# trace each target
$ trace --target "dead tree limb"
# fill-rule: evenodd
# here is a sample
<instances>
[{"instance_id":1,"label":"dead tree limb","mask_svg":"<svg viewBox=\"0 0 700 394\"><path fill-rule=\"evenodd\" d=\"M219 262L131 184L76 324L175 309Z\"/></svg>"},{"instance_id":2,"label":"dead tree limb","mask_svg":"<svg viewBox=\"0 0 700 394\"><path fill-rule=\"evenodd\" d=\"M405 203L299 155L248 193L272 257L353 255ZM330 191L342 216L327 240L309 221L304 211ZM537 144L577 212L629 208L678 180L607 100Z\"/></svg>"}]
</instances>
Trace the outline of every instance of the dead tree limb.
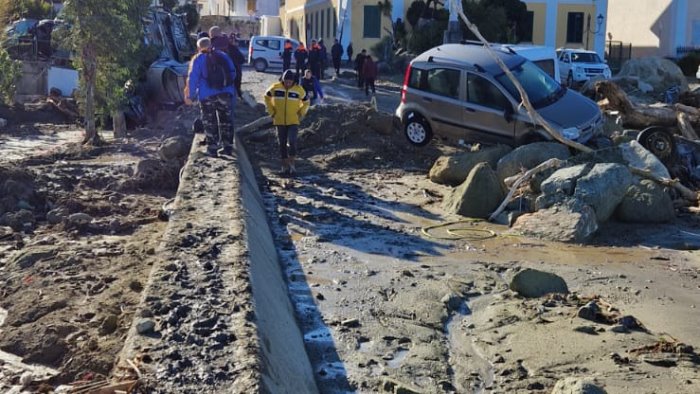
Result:
<instances>
[{"instance_id":1,"label":"dead tree limb","mask_svg":"<svg viewBox=\"0 0 700 394\"><path fill-rule=\"evenodd\" d=\"M649 179L659 184L664 186L673 188L679 192L684 199L694 202L698 202L700 199L700 192L697 192L690 189L681 184L679 180L675 179L669 179L660 177L653 174L650 171L634 167L628 166L629 170L635 175Z\"/></svg>"},{"instance_id":2,"label":"dead tree limb","mask_svg":"<svg viewBox=\"0 0 700 394\"><path fill-rule=\"evenodd\" d=\"M678 112L677 115L678 128L680 129L682 135L687 138L693 140L698 140L698 136L690 122L686 113L682 112Z\"/></svg>"},{"instance_id":3,"label":"dead tree limb","mask_svg":"<svg viewBox=\"0 0 700 394\"><path fill-rule=\"evenodd\" d=\"M561 166L564 161L556 158L552 158L527 171L514 182L510 189L509 193L499 207L490 215L488 220L491 221L495 219L505 208L510 201L512 197L522 184L530 179L536 174L549 169L562 167Z\"/></svg>"},{"instance_id":4,"label":"dead tree limb","mask_svg":"<svg viewBox=\"0 0 700 394\"><path fill-rule=\"evenodd\" d=\"M615 82L607 80L603 80L595 82L595 91L601 97L608 100L604 107L609 110L619 111L622 117L624 126L626 127L642 129L651 126L674 127L678 125L677 113L683 113L688 116L688 120L691 124L700 125L700 110L681 104L677 104L672 107L656 107L637 105L631 102L625 91L618 86Z\"/></svg>"}]
</instances>

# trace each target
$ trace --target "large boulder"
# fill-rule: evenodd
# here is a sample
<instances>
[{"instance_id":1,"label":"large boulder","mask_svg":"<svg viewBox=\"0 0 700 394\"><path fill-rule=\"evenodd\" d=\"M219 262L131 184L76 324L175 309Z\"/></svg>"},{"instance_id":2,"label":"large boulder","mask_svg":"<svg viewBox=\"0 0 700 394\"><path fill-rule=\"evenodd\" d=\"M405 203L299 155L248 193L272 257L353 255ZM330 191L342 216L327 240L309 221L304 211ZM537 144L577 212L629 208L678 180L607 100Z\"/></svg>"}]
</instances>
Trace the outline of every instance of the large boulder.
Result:
<instances>
[{"instance_id":1,"label":"large boulder","mask_svg":"<svg viewBox=\"0 0 700 394\"><path fill-rule=\"evenodd\" d=\"M669 60L659 57L646 57L644 58L637 58L626 61L616 77L635 77L652 87L655 93L661 93L674 86L679 86L683 92L688 90L688 84L687 80L679 66Z\"/></svg>"},{"instance_id":2,"label":"large boulder","mask_svg":"<svg viewBox=\"0 0 700 394\"><path fill-rule=\"evenodd\" d=\"M562 168L556 171L540 185L542 193L547 194L563 193L569 196L573 195L578 179L587 174L590 169L590 166L583 164L574 166Z\"/></svg>"},{"instance_id":3,"label":"large boulder","mask_svg":"<svg viewBox=\"0 0 700 394\"><path fill-rule=\"evenodd\" d=\"M569 291L566 283L563 278L551 273L532 269L525 269L514 275L510 282L509 288L525 298L537 298L552 293L558 293L567 294Z\"/></svg>"},{"instance_id":4,"label":"large boulder","mask_svg":"<svg viewBox=\"0 0 700 394\"><path fill-rule=\"evenodd\" d=\"M569 377L570 378L565 378L558 381L550 394L606 394L606 391L597 385L592 379Z\"/></svg>"},{"instance_id":5,"label":"large boulder","mask_svg":"<svg viewBox=\"0 0 700 394\"><path fill-rule=\"evenodd\" d=\"M492 147L487 147L477 151L466 152L455 156L442 156L437 159L430 170L429 175L430 180L436 183L445 184L453 186L462 184L470 172L478 163L487 162L492 168L496 168L496 163L505 155L509 153L512 149L505 145L497 145Z\"/></svg>"},{"instance_id":6,"label":"large boulder","mask_svg":"<svg viewBox=\"0 0 700 394\"><path fill-rule=\"evenodd\" d=\"M650 171L653 175L665 178L670 180L670 175L666 167L655 155L650 152L635 140L634 140L618 145L617 148L621 152L622 156L626 163L633 167Z\"/></svg>"},{"instance_id":7,"label":"large boulder","mask_svg":"<svg viewBox=\"0 0 700 394\"><path fill-rule=\"evenodd\" d=\"M541 210L531 214L524 214L518 218L510 231L515 233L542 239L561 242L583 243L589 240L598 228L595 211L591 207L576 199L571 198L549 208Z\"/></svg>"},{"instance_id":8,"label":"large boulder","mask_svg":"<svg viewBox=\"0 0 700 394\"><path fill-rule=\"evenodd\" d=\"M663 187L650 180L646 179L637 184L631 185L622 201L618 206L616 210L616 216L620 221L636 223L660 223L672 221L675 217L675 213L671 197L666 192Z\"/></svg>"},{"instance_id":9,"label":"large boulder","mask_svg":"<svg viewBox=\"0 0 700 394\"><path fill-rule=\"evenodd\" d=\"M634 178L626 166L612 163L603 163L601 164L595 164L586 175L578 179L573 196L585 203L593 208L596 214L597 220L600 223L607 221L614 212L616 208L625 196L629 187L634 183Z\"/></svg>"},{"instance_id":10,"label":"large boulder","mask_svg":"<svg viewBox=\"0 0 700 394\"><path fill-rule=\"evenodd\" d=\"M494 171L491 168L488 163L478 163L469 173L467 179L448 196L444 202L444 207L446 211L467 217L482 218L487 218L500 204L505 196L504 190Z\"/></svg>"},{"instance_id":11,"label":"large boulder","mask_svg":"<svg viewBox=\"0 0 700 394\"><path fill-rule=\"evenodd\" d=\"M502 181L511 176L518 174L524 169L530 169L550 159L555 158L566 160L571 156L568 147L562 144L554 142L538 142L521 146L501 158L497 164L497 170L498 178Z\"/></svg>"},{"instance_id":12,"label":"large boulder","mask_svg":"<svg viewBox=\"0 0 700 394\"><path fill-rule=\"evenodd\" d=\"M162 143L159 149L159 154L162 160L176 160L181 159L188 155L190 150L191 144L191 140L183 136L176 136L165 139Z\"/></svg>"}]
</instances>

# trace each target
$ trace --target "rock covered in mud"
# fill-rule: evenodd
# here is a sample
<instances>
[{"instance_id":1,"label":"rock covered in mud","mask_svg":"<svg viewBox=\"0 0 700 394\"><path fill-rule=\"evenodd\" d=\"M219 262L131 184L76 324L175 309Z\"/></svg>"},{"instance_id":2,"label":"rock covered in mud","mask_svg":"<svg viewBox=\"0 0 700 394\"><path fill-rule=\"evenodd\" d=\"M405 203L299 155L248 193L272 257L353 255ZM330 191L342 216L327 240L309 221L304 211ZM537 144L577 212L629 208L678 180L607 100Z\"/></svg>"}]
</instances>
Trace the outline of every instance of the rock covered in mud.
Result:
<instances>
[{"instance_id":1,"label":"rock covered in mud","mask_svg":"<svg viewBox=\"0 0 700 394\"><path fill-rule=\"evenodd\" d=\"M670 179L671 177L666 167L655 155L650 152L635 140L634 140L621 144L616 147L620 152L625 162L633 167L649 171L655 176Z\"/></svg>"},{"instance_id":2,"label":"rock covered in mud","mask_svg":"<svg viewBox=\"0 0 700 394\"><path fill-rule=\"evenodd\" d=\"M469 174L466 180L449 195L444 202L444 208L449 212L467 217L480 218L486 218L499 206L505 195L502 185L495 173L487 163L478 163Z\"/></svg>"},{"instance_id":3,"label":"rock covered in mud","mask_svg":"<svg viewBox=\"0 0 700 394\"><path fill-rule=\"evenodd\" d=\"M642 223L660 223L672 221L675 217L675 212L672 200L669 194L665 191L663 187L650 180L642 180L641 183L630 186L625 196L616 209L616 216L621 222Z\"/></svg>"},{"instance_id":4,"label":"rock covered in mud","mask_svg":"<svg viewBox=\"0 0 700 394\"><path fill-rule=\"evenodd\" d=\"M509 284L509 288L525 298L537 298L552 293L559 293L566 294L569 292L568 287L564 279L555 274L528 268L521 271L514 275Z\"/></svg>"},{"instance_id":5,"label":"rock covered in mud","mask_svg":"<svg viewBox=\"0 0 700 394\"><path fill-rule=\"evenodd\" d=\"M515 233L542 239L563 242L583 243L589 240L598 229L598 224L595 211L588 205L575 198L571 198L561 203L556 204L549 208L540 210L531 214L524 214L517 219L511 230Z\"/></svg>"},{"instance_id":6,"label":"rock covered in mud","mask_svg":"<svg viewBox=\"0 0 700 394\"><path fill-rule=\"evenodd\" d=\"M61 223L65 220L68 215L68 210L64 208L61 207L50 210L47 214L46 217L47 221L51 224L57 224Z\"/></svg>"},{"instance_id":7,"label":"rock covered in mud","mask_svg":"<svg viewBox=\"0 0 700 394\"><path fill-rule=\"evenodd\" d=\"M608 163L594 165L588 173L577 181L575 190L573 196L594 209L598 222L605 222L614 212L616 208L625 196L629 187L633 184L634 179L628 168L620 164Z\"/></svg>"},{"instance_id":8,"label":"rock covered in mud","mask_svg":"<svg viewBox=\"0 0 700 394\"><path fill-rule=\"evenodd\" d=\"M499 178L502 181L511 176L518 174L524 169L530 169L550 159L555 158L565 160L570 157L569 149L565 145L554 142L538 142L521 146L504 156L498 161L496 170Z\"/></svg>"},{"instance_id":9,"label":"rock covered in mud","mask_svg":"<svg viewBox=\"0 0 700 394\"><path fill-rule=\"evenodd\" d=\"M583 378L570 377L559 380L550 394L607 394L605 390L600 387L591 379Z\"/></svg>"},{"instance_id":10,"label":"rock covered in mud","mask_svg":"<svg viewBox=\"0 0 700 394\"><path fill-rule=\"evenodd\" d=\"M90 223L94 220L93 219L89 214L83 213L73 213L67 217L67 222L72 225L79 226L85 225Z\"/></svg>"},{"instance_id":11,"label":"rock covered in mud","mask_svg":"<svg viewBox=\"0 0 700 394\"><path fill-rule=\"evenodd\" d=\"M191 140L183 136L176 136L165 139L162 143L159 149L159 156L164 160L178 160L183 158L189 154L191 144Z\"/></svg>"},{"instance_id":12,"label":"rock covered in mud","mask_svg":"<svg viewBox=\"0 0 700 394\"><path fill-rule=\"evenodd\" d=\"M17 253L11 260L11 264L20 268L21 269L25 269L31 267L39 261L53 258L58 254L54 246L36 246Z\"/></svg>"},{"instance_id":13,"label":"rock covered in mud","mask_svg":"<svg viewBox=\"0 0 700 394\"><path fill-rule=\"evenodd\" d=\"M682 91L688 91L688 81L679 66L670 60L659 57L647 57L643 58L635 58L625 62L622 68L616 77L636 77L641 81L653 87L654 92L661 93L674 86L679 86Z\"/></svg>"},{"instance_id":14,"label":"rock covered in mud","mask_svg":"<svg viewBox=\"0 0 700 394\"><path fill-rule=\"evenodd\" d=\"M26 226L32 227L36 222L33 212L25 209L21 209L16 212L7 212L0 217L0 225L7 226L11 227L13 230L18 231L24 230Z\"/></svg>"},{"instance_id":15,"label":"rock covered in mud","mask_svg":"<svg viewBox=\"0 0 700 394\"><path fill-rule=\"evenodd\" d=\"M461 184L476 165L480 163L485 162L489 164L491 168L495 168L498 161L505 155L509 153L512 149L505 145L496 145L498 146L488 147L475 151L466 152L452 156L442 156L437 159L431 168L429 173L429 177L432 182L454 186Z\"/></svg>"}]
</instances>

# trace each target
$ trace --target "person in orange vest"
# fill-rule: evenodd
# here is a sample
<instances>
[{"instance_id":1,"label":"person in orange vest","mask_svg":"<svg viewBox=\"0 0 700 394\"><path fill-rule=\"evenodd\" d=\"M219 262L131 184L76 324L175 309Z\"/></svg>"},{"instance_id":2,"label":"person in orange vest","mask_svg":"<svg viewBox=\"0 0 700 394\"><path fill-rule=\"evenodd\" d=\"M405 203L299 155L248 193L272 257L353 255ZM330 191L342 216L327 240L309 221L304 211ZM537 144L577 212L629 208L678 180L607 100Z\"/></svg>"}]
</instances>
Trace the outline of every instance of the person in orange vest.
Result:
<instances>
[{"instance_id":1,"label":"person in orange vest","mask_svg":"<svg viewBox=\"0 0 700 394\"><path fill-rule=\"evenodd\" d=\"M308 53L303 43L300 43L294 54L296 65L296 73L297 77L302 75L306 68L306 62L308 55ZM287 70L282 70L285 71Z\"/></svg>"},{"instance_id":2,"label":"person in orange vest","mask_svg":"<svg viewBox=\"0 0 700 394\"><path fill-rule=\"evenodd\" d=\"M308 65L314 77L316 77L319 81L321 78L321 48L315 39L314 39L310 48L309 52L308 61Z\"/></svg>"}]
</instances>

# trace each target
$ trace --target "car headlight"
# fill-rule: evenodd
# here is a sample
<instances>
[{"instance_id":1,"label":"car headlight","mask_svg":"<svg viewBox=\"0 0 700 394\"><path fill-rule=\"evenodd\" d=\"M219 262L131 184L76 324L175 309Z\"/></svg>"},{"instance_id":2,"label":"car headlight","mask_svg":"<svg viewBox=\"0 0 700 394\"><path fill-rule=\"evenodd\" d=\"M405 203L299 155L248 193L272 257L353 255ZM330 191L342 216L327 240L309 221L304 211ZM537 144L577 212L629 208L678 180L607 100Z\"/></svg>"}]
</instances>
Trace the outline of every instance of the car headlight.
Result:
<instances>
[{"instance_id":1,"label":"car headlight","mask_svg":"<svg viewBox=\"0 0 700 394\"><path fill-rule=\"evenodd\" d=\"M561 133L564 138L571 140L575 140L579 138L580 134L580 130L576 127L573 127L569 128L563 129Z\"/></svg>"}]
</instances>

